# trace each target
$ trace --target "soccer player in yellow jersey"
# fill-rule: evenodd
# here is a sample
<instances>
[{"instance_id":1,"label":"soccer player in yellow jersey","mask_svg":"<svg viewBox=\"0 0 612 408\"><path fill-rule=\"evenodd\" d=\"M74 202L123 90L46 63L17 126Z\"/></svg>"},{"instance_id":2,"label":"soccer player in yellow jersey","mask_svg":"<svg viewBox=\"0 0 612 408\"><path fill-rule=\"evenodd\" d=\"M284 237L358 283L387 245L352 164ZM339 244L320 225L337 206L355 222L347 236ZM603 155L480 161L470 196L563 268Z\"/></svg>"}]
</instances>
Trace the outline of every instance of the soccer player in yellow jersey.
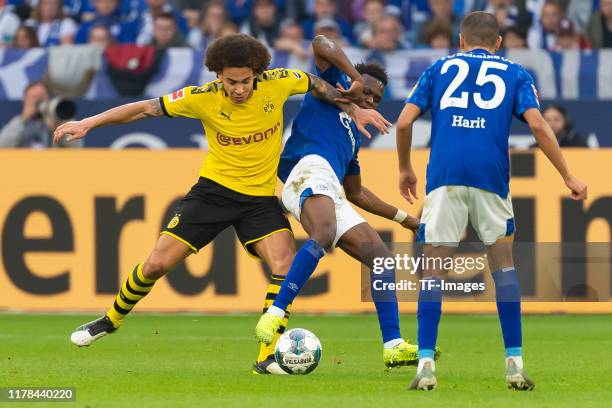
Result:
<instances>
[{"instance_id":1,"label":"soccer player in yellow jersey","mask_svg":"<svg viewBox=\"0 0 612 408\"><path fill-rule=\"evenodd\" d=\"M155 283L178 263L208 244L216 235L229 226L233 226L244 248L249 254L266 262L274 275L265 299L270 299L276 294L293 260L295 245L287 218L283 214L275 193L277 170L282 146L283 106L289 96L309 92L321 99L339 106L351 116L361 130L369 123L385 133L390 124L377 112L346 102L350 92L341 92L316 76L297 70L282 69L266 70L270 62L270 54L262 44L247 35L237 34L218 39L207 49L205 63L209 70L217 73L219 79L199 87L187 87L160 98L123 105L85 119L66 123L57 128L54 135L55 144L65 137L69 140L82 139L91 129L106 125L131 122L148 117L162 116L195 118L201 120L209 143L209 152L200 171L198 181L180 203L173 218L161 234L153 250L145 261L136 265L117 295L114 303L103 317L79 327L71 334L71 341L78 346L86 346L119 328L125 317L140 300L150 292ZM269 346L261 344L259 362L270 354ZM290 311L289 304L282 329L286 326ZM272 302L267 300L264 309Z\"/></svg>"}]
</instances>

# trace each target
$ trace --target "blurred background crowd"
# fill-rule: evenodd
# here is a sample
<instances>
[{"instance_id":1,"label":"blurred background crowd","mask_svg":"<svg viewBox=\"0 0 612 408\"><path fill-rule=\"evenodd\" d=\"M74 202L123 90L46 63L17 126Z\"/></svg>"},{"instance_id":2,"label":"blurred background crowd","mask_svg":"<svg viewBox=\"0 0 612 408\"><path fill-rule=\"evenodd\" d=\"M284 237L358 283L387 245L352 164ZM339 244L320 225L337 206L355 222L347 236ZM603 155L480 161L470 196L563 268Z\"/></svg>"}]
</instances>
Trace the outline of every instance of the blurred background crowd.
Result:
<instances>
[{"instance_id":1,"label":"blurred background crowd","mask_svg":"<svg viewBox=\"0 0 612 408\"><path fill-rule=\"evenodd\" d=\"M402 100L424 69L432 62L458 47L459 24L464 14L477 10L489 11L496 16L502 29L502 54L526 67L534 77L545 107L545 116L555 131L560 145L570 147L612 146L612 137L603 121L612 98L612 50L612 22L612 0L64 0L0 0L0 147L50 147L50 131L62 121L98 112L106 102L105 108L126 102L120 98L156 97L182 87L214 80L214 74L202 67L205 49L215 39L236 32L250 34L272 50L272 67L284 66L314 72L310 42L315 35L323 34L343 46L352 60L378 61L386 67L390 80L381 109L387 117L396 118ZM167 134L194 134L197 130L184 129L177 133L156 125L147 128L140 123L129 130L136 135L153 135L164 143L149 139L148 145L193 146L203 139L193 138L179 142ZM122 138L110 132L104 137L94 138L92 146L107 146ZM365 142L368 147L392 148L384 137ZM516 137L510 143L527 148L531 143ZM290 103L289 119L300 105ZM521 135L526 131L517 127L512 134ZM575 130L576 122L584 137Z\"/></svg>"},{"instance_id":2,"label":"blurred background crowd","mask_svg":"<svg viewBox=\"0 0 612 408\"><path fill-rule=\"evenodd\" d=\"M612 47L612 0L284 0L6 0L0 0L0 46L28 48L70 44L94 44L103 48L113 43L151 45L159 48L174 47L188 47L204 49L210 41L229 33L240 32L247 33L259 39L270 47L306 58L309 52L309 42L316 34L324 34L345 45L386 52L403 49L424 48L452 48L457 46L457 35L462 15L474 10L486 10L496 15L502 28L505 47L556 50L601 48Z\"/></svg>"}]
</instances>

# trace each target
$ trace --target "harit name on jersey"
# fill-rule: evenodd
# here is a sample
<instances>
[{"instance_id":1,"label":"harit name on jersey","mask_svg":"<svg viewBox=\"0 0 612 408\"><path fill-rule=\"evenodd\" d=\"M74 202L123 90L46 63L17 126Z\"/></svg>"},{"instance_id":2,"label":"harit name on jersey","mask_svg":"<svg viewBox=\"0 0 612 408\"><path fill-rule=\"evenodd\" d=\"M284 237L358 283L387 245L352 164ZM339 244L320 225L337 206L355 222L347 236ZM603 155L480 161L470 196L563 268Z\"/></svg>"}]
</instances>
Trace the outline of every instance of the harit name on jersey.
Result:
<instances>
[{"instance_id":1,"label":"harit name on jersey","mask_svg":"<svg viewBox=\"0 0 612 408\"><path fill-rule=\"evenodd\" d=\"M475 119L468 119L461 115L453 115L453 120L451 125L452 127L471 128L477 128L484 129L486 121L485 118L480 117Z\"/></svg>"}]
</instances>

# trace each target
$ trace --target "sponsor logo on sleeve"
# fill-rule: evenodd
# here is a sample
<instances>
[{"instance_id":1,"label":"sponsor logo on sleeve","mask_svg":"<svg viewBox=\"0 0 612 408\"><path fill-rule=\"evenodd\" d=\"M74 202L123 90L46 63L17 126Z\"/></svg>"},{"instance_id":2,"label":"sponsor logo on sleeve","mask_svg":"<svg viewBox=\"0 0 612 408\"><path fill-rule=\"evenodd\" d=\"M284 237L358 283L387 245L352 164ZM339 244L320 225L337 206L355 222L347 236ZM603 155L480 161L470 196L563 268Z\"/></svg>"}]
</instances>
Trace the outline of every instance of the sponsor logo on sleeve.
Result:
<instances>
[{"instance_id":1,"label":"sponsor logo on sleeve","mask_svg":"<svg viewBox=\"0 0 612 408\"><path fill-rule=\"evenodd\" d=\"M175 91L171 94L170 94L168 98L169 102L174 102L183 98L184 98L184 90L182 89L180 90Z\"/></svg>"}]
</instances>

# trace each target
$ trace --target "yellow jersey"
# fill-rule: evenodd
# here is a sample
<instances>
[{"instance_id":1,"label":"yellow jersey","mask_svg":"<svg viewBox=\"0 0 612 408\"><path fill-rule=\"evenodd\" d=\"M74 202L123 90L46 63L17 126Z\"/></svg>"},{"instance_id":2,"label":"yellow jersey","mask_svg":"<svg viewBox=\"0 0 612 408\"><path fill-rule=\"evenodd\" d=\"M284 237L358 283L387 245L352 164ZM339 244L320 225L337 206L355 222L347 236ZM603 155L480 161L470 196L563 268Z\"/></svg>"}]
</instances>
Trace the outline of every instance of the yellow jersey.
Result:
<instances>
[{"instance_id":1,"label":"yellow jersey","mask_svg":"<svg viewBox=\"0 0 612 408\"><path fill-rule=\"evenodd\" d=\"M283 106L290 95L306 93L309 88L309 77L302 71L279 68L266 71L257 77L251 97L241 104L234 104L226 94L220 80L213 81L199 87L190 86L159 98L164 113L171 117L179 116L198 119L202 122L209 146L209 153L204 162L199 175L210 179L228 188L241 193L254 196L274 196L278 167L282 146L283 122Z\"/></svg>"}]
</instances>

